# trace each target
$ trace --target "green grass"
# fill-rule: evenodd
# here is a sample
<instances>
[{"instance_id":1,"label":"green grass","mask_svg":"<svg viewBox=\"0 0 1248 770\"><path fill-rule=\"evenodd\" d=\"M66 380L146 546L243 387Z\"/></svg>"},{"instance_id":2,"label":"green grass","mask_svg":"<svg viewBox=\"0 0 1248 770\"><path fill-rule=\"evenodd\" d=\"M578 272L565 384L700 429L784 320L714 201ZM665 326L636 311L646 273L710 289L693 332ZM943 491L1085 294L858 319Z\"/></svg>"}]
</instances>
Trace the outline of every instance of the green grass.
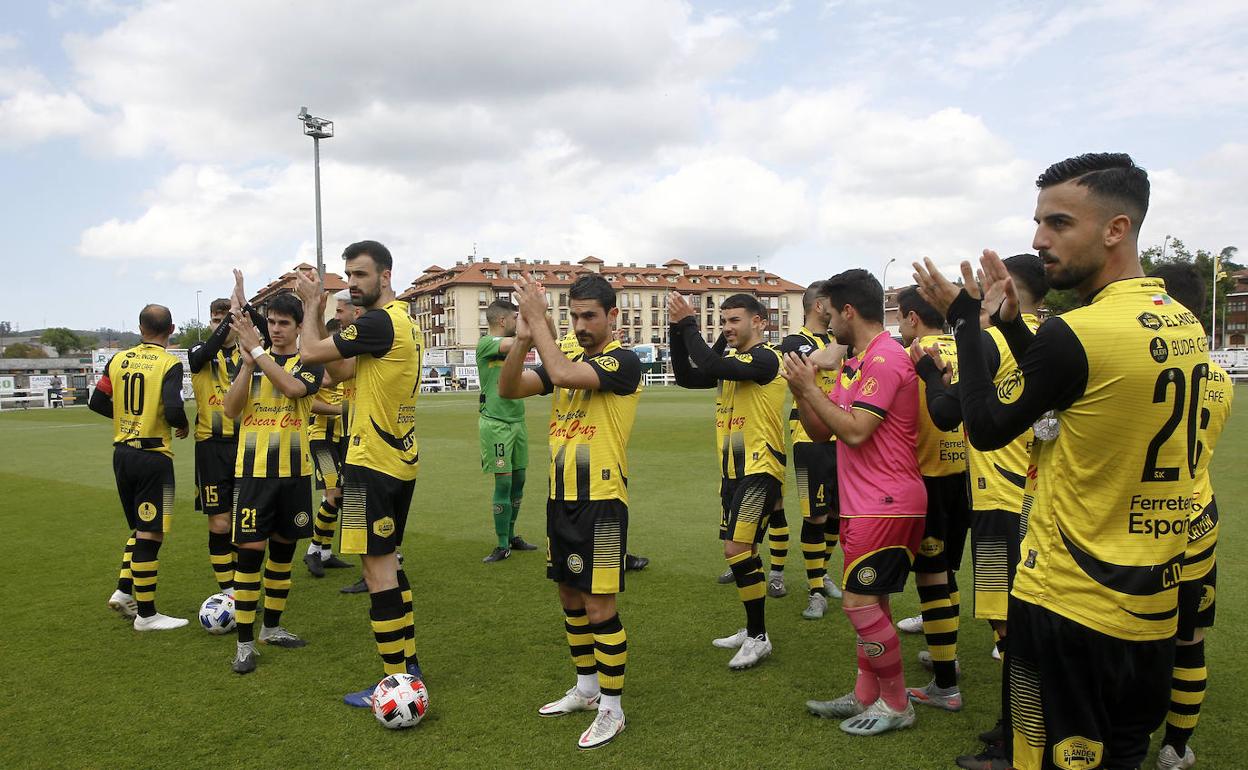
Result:
<instances>
[{"instance_id":1,"label":"green grass","mask_svg":"<svg viewBox=\"0 0 1248 770\"><path fill-rule=\"evenodd\" d=\"M630 550L653 558L649 570L631 574L619 607L631 641L625 700L629 729L614 745L580 756L573 743L589 717L537 718L536 706L562 693L574 679L553 586L545 579L541 552L523 553L495 566L480 563L493 544L488 481L478 470L475 395L434 395L420 401L421 470L404 547L414 587L418 646L430 689L433 709L418 729L387 732L366 712L345 708L339 697L380 677L380 667L369 630L366 597L338 594L359 572L343 569L316 581L298 564L285 624L311 642L303 650L264 650L259 670L243 678L230 673L233 637L213 637L195 628L139 636L106 609L126 532L112 480L109 425L83 408L0 415L0 441L6 457L0 477L0 525L5 533L6 576L0 583L0 766L166 767L268 765L297 767L392 766L406 760L432 767L512 766L950 768L953 755L977 748L974 735L996 717L998 666L988 656L991 640L986 625L972 620L967 589L961 638L966 708L957 715L922 709L915 729L876 739L853 739L804 711L805 698L839 696L852 685L855 668L851 627L836 610L819 622L804 621L800 549L789 552L789 597L768 602L769 626L777 652L758 669L733 673L709 639L736 629L743 618L733 587L714 584L723 564L718 534L718 467L713 455L711 393L654 388L642 397L631 447ZM1244 517L1248 481L1241 472L1248 418L1239 415L1227 427L1213 464L1222 518L1218 627L1207 644L1211 686L1194 744L1204 767L1237 767L1247 746L1233 719L1248 710L1244 648ZM215 588L206 553L206 523L191 507L192 444L177 442L178 499L174 527L161 554L160 608L189 617ZM528 410L534 462L518 531L537 543L543 538L546 467L543 443L547 401L535 400ZM915 660L922 638L903 638L908 682L928 680ZM912 581L894 605L898 618L917 611ZM791 500L790 523L800 519Z\"/></svg>"}]
</instances>

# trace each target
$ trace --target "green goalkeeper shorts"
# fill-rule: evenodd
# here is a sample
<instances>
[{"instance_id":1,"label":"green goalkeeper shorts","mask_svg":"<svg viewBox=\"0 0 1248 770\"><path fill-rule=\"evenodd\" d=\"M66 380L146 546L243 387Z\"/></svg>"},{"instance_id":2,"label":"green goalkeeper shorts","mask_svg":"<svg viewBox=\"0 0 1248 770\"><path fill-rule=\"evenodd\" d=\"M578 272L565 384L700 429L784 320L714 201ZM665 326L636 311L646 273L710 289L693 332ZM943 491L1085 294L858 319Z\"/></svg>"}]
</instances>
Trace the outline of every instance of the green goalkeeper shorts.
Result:
<instances>
[{"instance_id":1,"label":"green goalkeeper shorts","mask_svg":"<svg viewBox=\"0 0 1248 770\"><path fill-rule=\"evenodd\" d=\"M479 419L479 431L482 471L488 474L509 473L514 470L527 468L528 460L528 445L526 424L522 422L510 423L498 420L482 415Z\"/></svg>"}]
</instances>

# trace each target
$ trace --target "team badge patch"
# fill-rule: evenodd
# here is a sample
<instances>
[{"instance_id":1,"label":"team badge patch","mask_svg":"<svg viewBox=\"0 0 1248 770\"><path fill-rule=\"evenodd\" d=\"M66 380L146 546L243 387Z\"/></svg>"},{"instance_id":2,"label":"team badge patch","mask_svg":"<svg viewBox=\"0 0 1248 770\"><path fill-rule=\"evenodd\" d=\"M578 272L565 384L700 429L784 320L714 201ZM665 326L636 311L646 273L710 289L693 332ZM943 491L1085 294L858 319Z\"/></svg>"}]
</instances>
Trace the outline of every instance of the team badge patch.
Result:
<instances>
[{"instance_id":1,"label":"team badge patch","mask_svg":"<svg viewBox=\"0 0 1248 770\"><path fill-rule=\"evenodd\" d=\"M300 511L294 518L295 525L301 528L307 526L310 520L309 514L306 512Z\"/></svg>"},{"instance_id":2,"label":"team badge patch","mask_svg":"<svg viewBox=\"0 0 1248 770\"><path fill-rule=\"evenodd\" d=\"M151 522L155 520L158 512L156 506L150 502L143 502L138 508L138 517L145 522Z\"/></svg>"},{"instance_id":3,"label":"team badge patch","mask_svg":"<svg viewBox=\"0 0 1248 770\"><path fill-rule=\"evenodd\" d=\"M944 551L944 544L942 540L933 537L929 537L923 539L920 545L920 553L927 557L935 557Z\"/></svg>"},{"instance_id":4,"label":"team badge patch","mask_svg":"<svg viewBox=\"0 0 1248 770\"><path fill-rule=\"evenodd\" d=\"M300 373L300 377L310 384L314 384L316 380L315 375L311 372L305 371Z\"/></svg>"},{"instance_id":5,"label":"team badge patch","mask_svg":"<svg viewBox=\"0 0 1248 770\"><path fill-rule=\"evenodd\" d=\"M372 531L376 536L384 538L390 537L394 533L395 527L394 520L388 516L375 521L372 527Z\"/></svg>"},{"instance_id":6,"label":"team badge patch","mask_svg":"<svg viewBox=\"0 0 1248 770\"><path fill-rule=\"evenodd\" d=\"M340 338L347 341L352 341L356 339L358 335L358 330L355 324L351 324L345 328L341 329L339 333Z\"/></svg>"},{"instance_id":7,"label":"team badge patch","mask_svg":"<svg viewBox=\"0 0 1248 770\"><path fill-rule=\"evenodd\" d=\"M578 554L572 554L567 557L567 566L570 571L575 574L580 574L584 568L584 563L582 557Z\"/></svg>"},{"instance_id":8,"label":"team badge patch","mask_svg":"<svg viewBox=\"0 0 1248 770\"><path fill-rule=\"evenodd\" d=\"M869 658L876 658L882 656L885 651L884 645L878 642L871 641L873 642L862 642L863 650Z\"/></svg>"},{"instance_id":9,"label":"team badge patch","mask_svg":"<svg viewBox=\"0 0 1248 770\"><path fill-rule=\"evenodd\" d=\"M1103 756L1103 743L1079 736L1075 736L1063 740L1054 745L1052 753L1052 761L1055 766L1064 770L1082 770L1089 768L1099 767Z\"/></svg>"},{"instance_id":10,"label":"team badge patch","mask_svg":"<svg viewBox=\"0 0 1248 770\"><path fill-rule=\"evenodd\" d=\"M744 363L748 363L752 362L752 353L744 353L736 356L737 360L738 360Z\"/></svg>"},{"instance_id":11,"label":"team badge patch","mask_svg":"<svg viewBox=\"0 0 1248 770\"><path fill-rule=\"evenodd\" d=\"M873 583L877 576L876 569L869 567L863 567L857 571L857 579L860 584L865 586Z\"/></svg>"},{"instance_id":12,"label":"team badge patch","mask_svg":"<svg viewBox=\"0 0 1248 770\"><path fill-rule=\"evenodd\" d=\"M1012 404L1018 400L1023 392L1025 383L1022 375L1021 370L1015 369L997 386L998 399L1004 404Z\"/></svg>"},{"instance_id":13,"label":"team badge patch","mask_svg":"<svg viewBox=\"0 0 1248 770\"><path fill-rule=\"evenodd\" d=\"M1150 312L1142 312L1137 318L1137 320L1143 328L1155 331L1162 329L1162 321L1160 317Z\"/></svg>"},{"instance_id":14,"label":"team badge patch","mask_svg":"<svg viewBox=\"0 0 1248 770\"><path fill-rule=\"evenodd\" d=\"M505 467L505 459L500 457L500 458L496 459L495 463L496 467L501 468Z\"/></svg>"},{"instance_id":15,"label":"team badge patch","mask_svg":"<svg viewBox=\"0 0 1248 770\"><path fill-rule=\"evenodd\" d=\"M868 377L862 386L861 393L864 396L870 396L876 393L878 389L878 383L875 377Z\"/></svg>"},{"instance_id":16,"label":"team badge patch","mask_svg":"<svg viewBox=\"0 0 1248 770\"><path fill-rule=\"evenodd\" d=\"M1198 612L1205 612L1213 605L1216 594L1214 586L1206 584L1203 588L1201 597L1198 606Z\"/></svg>"},{"instance_id":17,"label":"team badge patch","mask_svg":"<svg viewBox=\"0 0 1248 770\"><path fill-rule=\"evenodd\" d=\"M607 356L603 355L594 359L595 363L602 369L605 371L612 372L618 371L619 367L619 360L611 356Z\"/></svg>"},{"instance_id":18,"label":"team badge patch","mask_svg":"<svg viewBox=\"0 0 1248 770\"><path fill-rule=\"evenodd\" d=\"M1154 360L1158 363L1163 363L1168 359L1169 353L1165 340L1160 337L1154 337L1150 342L1149 351Z\"/></svg>"}]
</instances>

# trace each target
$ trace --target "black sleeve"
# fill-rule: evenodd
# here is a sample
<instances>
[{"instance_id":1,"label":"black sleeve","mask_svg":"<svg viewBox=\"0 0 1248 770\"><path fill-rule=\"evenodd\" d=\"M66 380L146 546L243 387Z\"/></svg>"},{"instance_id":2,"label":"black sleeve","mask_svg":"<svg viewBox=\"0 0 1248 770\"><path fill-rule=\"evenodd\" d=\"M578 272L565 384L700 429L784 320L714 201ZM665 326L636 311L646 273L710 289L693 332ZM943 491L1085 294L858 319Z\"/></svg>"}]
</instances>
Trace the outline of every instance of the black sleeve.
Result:
<instances>
[{"instance_id":1,"label":"black sleeve","mask_svg":"<svg viewBox=\"0 0 1248 770\"><path fill-rule=\"evenodd\" d=\"M244 308L262 338L263 345L266 349L272 345L267 326L267 319L248 303Z\"/></svg>"},{"instance_id":2,"label":"black sleeve","mask_svg":"<svg viewBox=\"0 0 1248 770\"><path fill-rule=\"evenodd\" d=\"M631 351L620 348L610 351L586 360L597 372L599 379L599 390L613 393L617 395L629 395L637 391L641 380L641 367L639 357Z\"/></svg>"},{"instance_id":3,"label":"black sleeve","mask_svg":"<svg viewBox=\"0 0 1248 770\"><path fill-rule=\"evenodd\" d=\"M192 373L197 373L219 352L230 331L230 317L227 315L206 340L191 347L188 353L189 364Z\"/></svg>"},{"instance_id":4,"label":"black sleeve","mask_svg":"<svg viewBox=\"0 0 1248 770\"><path fill-rule=\"evenodd\" d=\"M340 354L345 358L351 358L362 354L383 355L391 349L394 341L394 326L390 317L383 309L374 309L363 314L353 323L333 334L332 338Z\"/></svg>"},{"instance_id":5,"label":"black sleeve","mask_svg":"<svg viewBox=\"0 0 1248 770\"><path fill-rule=\"evenodd\" d=\"M553 392L554 388L553 382L548 374L544 365L539 365L534 370L543 384L543 388L540 395L547 395Z\"/></svg>"},{"instance_id":6,"label":"black sleeve","mask_svg":"<svg viewBox=\"0 0 1248 770\"><path fill-rule=\"evenodd\" d=\"M960 390L957 384L946 386L943 380L943 373L936 366L930 356L923 356L916 365L916 373L923 381L925 385L926 407L933 424L941 431L952 431L962 423L961 404L959 398Z\"/></svg>"},{"instance_id":7,"label":"black sleeve","mask_svg":"<svg viewBox=\"0 0 1248 770\"><path fill-rule=\"evenodd\" d=\"M97 385L91 395L89 402L89 409L109 419L113 418L113 405L111 393L105 393L104 390Z\"/></svg>"},{"instance_id":8,"label":"black sleeve","mask_svg":"<svg viewBox=\"0 0 1248 770\"><path fill-rule=\"evenodd\" d=\"M669 325L669 341L673 371L678 385L688 389L704 389L715 388L718 384L718 380L708 376L703 372L692 367L680 328L681 323ZM722 334L715 343L715 347L719 349L719 356L726 349L727 343ZM696 321L690 321L696 330Z\"/></svg>"},{"instance_id":9,"label":"black sleeve","mask_svg":"<svg viewBox=\"0 0 1248 770\"><path fill-rule=\"evenodd\" d=\"M166 419L170 426L177 429L188 428L189 424L183 404L182 389L184 375L182 365L179 361L166 372L162 382L162 402L164 406Z\"/></svg>"},{"instance_id":10,"label":"black sleeve","mask_svg":"<svg viewBox=\"0 0 1248 770\"><path fill-rule=\"evenodd\" d=\"M985 359L984 338L978 323L980 302L962 291L949 309L948 316L954 326L959 360L959 385L963 419L968 437L973 447L981 451L1001 448L1028 429L1048 410L1068 408L1086 389L1088 374L1087 356L1076 334L1059 318L1048 321L1034 337L1020 363L1022 378L1021 393L1009 404L1001 402Z\"/></svg>"},{"instance_id":11,"label":"black sleeve","mask_svg":"<svg viewBox=\"0 0 1248 770\"><path fill-rule=\"evenodd\" d=\"M716 353L703 339L695 321L686 319L677 324L690 360L703 373L718 380L741 381L751 381L761 384L766 384L775 378L779 372L780 358L769 350L756 352L740 352L734 357L724 357Z\"/></svg>"},{"instance_id":12,"label":"black sleeve","mask_svg":"<svg viewBox=\"0 0 1248 770\"><path fill-rule=\"evenodd\" d=\"M307 364L300 361L293 369L291 374L307 387L305 397L310 396L318 392L323 381L324 367L318 364Z\"/></svg>"},{"instance_id":13,"label":"black sleeve","mask_svg":"<svg viewBox=\"0 0 1248 770\"><path fill-rule=\"evenodd\" d=\"M1016 361L1022 361L1033 340L1035 335L1023 320L1021 313L1012 321L1008 322L1001 321L999 317L994 315L992 319L994 324L1001 332L1011 353ZM999 351L995 351L995 344L993 348L997 355L997 361L999 366Z\"/></svg>"},{"instance_id":14,"label":"black sleeve","mask_svg":"<svg viewBox=\"0 0 1248 770\"><path fill-rule=\"evenodd\" d=\"M783 338L779 346L782 354L786 354L792 352L798 353L804 357L809 355L814 351L815 347L803 336L799 334L790 334Z\"/></svg>"}]
</instances>

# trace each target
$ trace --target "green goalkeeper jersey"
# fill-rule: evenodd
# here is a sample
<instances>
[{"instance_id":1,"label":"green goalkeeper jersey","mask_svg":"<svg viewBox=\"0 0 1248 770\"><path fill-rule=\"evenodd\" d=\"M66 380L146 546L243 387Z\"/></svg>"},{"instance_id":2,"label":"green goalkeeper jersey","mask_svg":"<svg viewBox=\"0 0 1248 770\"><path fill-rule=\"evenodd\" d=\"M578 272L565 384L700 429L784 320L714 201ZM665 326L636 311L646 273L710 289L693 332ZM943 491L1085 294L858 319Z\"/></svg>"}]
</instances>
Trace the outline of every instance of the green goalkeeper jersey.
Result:
<instances>
[{"instance_id":1,"label":"green goalkeeper jersey","mask_svg":"<svg viewBox=\"0 0 1248 770\"><path fill-rule=\"evenodd\" d=\"M476 362L478 367L480 388L479 405L479 414L501 421L510 423L523 422L525 418L525 408L522 400L503 398L498 394L498 380L506 355L500 351L500 342L504 338L486 335L479 340L476 350Z\"/></svg>"}]
</instances>

